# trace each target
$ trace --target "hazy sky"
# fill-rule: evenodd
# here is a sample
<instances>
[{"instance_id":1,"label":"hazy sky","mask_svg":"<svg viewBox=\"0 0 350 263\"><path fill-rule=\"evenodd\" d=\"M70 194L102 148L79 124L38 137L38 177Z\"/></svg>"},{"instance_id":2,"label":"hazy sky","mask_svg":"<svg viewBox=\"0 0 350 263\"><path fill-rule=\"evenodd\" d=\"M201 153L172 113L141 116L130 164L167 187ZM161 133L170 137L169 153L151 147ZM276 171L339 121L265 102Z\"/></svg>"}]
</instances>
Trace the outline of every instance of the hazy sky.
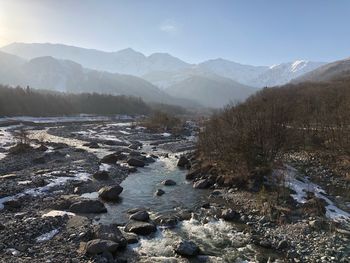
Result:
<instances>
[{"instance_id":1,"label":"hazy sky","mask_svg":"<svg viewBox=\"0 0 350 263\"><path fill-rule=\"evenodd\" d=\"M259 65L267 65L299 59L322 61L331 61L350 56L350 1L345 0L206 0L50 0L0 0L0 46L13 42L42 42L61 43L110 51L131 47L148 55L154 52L167 52L190 62L198 62L205 59L221 57L238 62Z\"/></svg>"}]
</instances>

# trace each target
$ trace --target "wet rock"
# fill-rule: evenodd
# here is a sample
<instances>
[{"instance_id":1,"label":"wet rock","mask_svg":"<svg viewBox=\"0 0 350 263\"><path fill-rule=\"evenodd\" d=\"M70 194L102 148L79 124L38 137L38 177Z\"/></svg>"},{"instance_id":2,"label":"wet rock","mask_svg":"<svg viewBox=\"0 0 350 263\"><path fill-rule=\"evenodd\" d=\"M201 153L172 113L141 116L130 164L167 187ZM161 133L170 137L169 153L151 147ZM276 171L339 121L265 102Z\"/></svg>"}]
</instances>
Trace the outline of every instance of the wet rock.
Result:
<instances>
[{"instance_id":1,"label":"wet rock","mask_svg":"<svg viewBox=\"0 0 350 263\"><path fill-rule=\"evenodd\" d=\"M114 184L116 185L108 186L102 188L98 191L99 197L105 200L110 201L117 201L119 198L120 193L123 191L123 187L122 187L118 184Z\"/></svg>"},{"instance_id":2,"label":"wet rock","mask_svg":"<svg viewBox=\"0 0 350 263\"><path fill-rule=\"evenodd\" d=\"M240 219L240 214L237 212L229 208L230 209L227 209L223 210L221 214L221 218L225 220L226 221L235 221Z\"/></svg>"},{"instance_id":3,"label":"wet rock","mask_svg":"<svg viewBox=\"0 0 350 263\"><path fill-rule=\"evenodd\" d=\"M188 168L186 167L190 166L190 162L183 154L179 159L178 164L177 162L177 166L183 168Z\"/></svg>"},{"instance_id":4,"label":"wet rock","mask_svg":"<svg viewBox=\"0 0 350 263\"><path fill-rule=\"evenodd\" d=\"M119 246L118 244L110 240L95 239L86 243L86 248L85 246L86 253L91 254L99 254L105 252L109 252L113 253L116 252Z\"/></svg>"},{"instance_id":5,"label":"wet rock","mask_svg":"<svg viewBox=\"0 0 350 263\"><path fill-rule=\"evenodd\" d=\"M83 199L83 200L78 201L73 203L69 208L71 212L76 213L103 213L107 212L107 210L102 202L98 200Z\"/></svg>"},{"instance_id":6,"label":"wet rock","mask_svg":"<svg viewBox=\"0 0 350 263\"><path fill-rule=\"evenodd\" d=\"M170 179L166 179L168 180L164 180L162 183L163 185L168 186L172 186L176 185L176 182Z\"/></svg>"},{"instance_id":7,"label":"wet rock","mask_svg":"<svg viewBox=\"0 0 350 263\"><path fill-rule=\"evenodd\" d=\"M136 167L143 167L145 166L145 162L139 159L132 157L127 160L128 165Z\"/></svg>"},{"instance_id":8,"label":"wet rock","mask_svg":"<svg viewBox=\"0 0 350 263\"><path fill-rule=\"evenodd\" d=\"M127 242L117 225L113 224L109 225L95 225L93 228L93 234L96 239L109 240L113 241L118 244L118 248L123 248L126 246Z\"/></svg>"},{"instance_id":9,"label":"wet rock","mask_svg":"<svg viewBox=\"0 0 350 263\"><path fill-rule=\"evenodd\" d=\"M144 162L150 164L148 163L153 163L156 161L151 157L146 157L144 160Z\"/></svg>"},{"instance_id":10,"label":"wet rock","mask_svg":"<svg viewBox=\"0 0 350 263\"><path fill-rule=\"evenodd\" d=\"M200 189L204 189L209 188L212 184L209 179L202 179L200 180L199 180L193 183L193 188Z\"/></svg>"},{"instance_id":11,"label":"wet rock","mask_svg":"<svg viewBox=\"0 0 350 263\"><path fill-rule=\"evenodd\" d=\"M139 221L143 221L147 222L149 219L149 215L147 211L139 211L135 213L130 216L129 219Z\"/></svg>"},{"instance_id":12,"label":"wet rock","mask_svg":"<svg viewBox=\"0 0 350 263\"><path fill-rule=\"evenodd\" d=\"M169 228L173 228L178 224L179 218L175 215L159 215L153 220L157 223L156 224L161 226L165 226Z\"/></svg>"},{"instance_id":13,"label":"wet rock","mask_svg":"<svg viewBox=\"0 0 350 263\"><path fill-rule=\"evenodd\" d=\"M139 239L137 235L133 233L125 233L124 236L128 244L133 244L138 243Z\"/></svg>"},{"instance_id":14,"label":"wet rock","mask_svg":"<svg viewBox=\"0 0 350 263\"><path fill-rule=\"evenodd\" d=\"M140 221L136 221L132 220L127 223L124 229L125 229L126 232L132 232L139 235L148 235L154 232L156 232L156 226L152 223L144 222Z\"/></svg>"},{"instance_id":15,"label":"wet rock","mask_svg":"<svg viewBox=\"0 0 350 263\"><path fill-rule=\"evenodd\" d=\"M109 173L106 171L99 171L93 174L93 178L97 180L109 180L110 178Z\"/></svg>"},{"instance_id":16,"label":"wet rock","mask_svg":"<svg viewBox=\"0 0 350 263\"><path fill-rule=\"evenodd\" d=\"M133 173L137 172L137 168L135 167L128 167L128 171L129 173Z\"/></svg>"},{"instance_id":17,"label":"wet rock","mask_svg":"<svg viewBox=\"0 0 350 263\"><path fill-rule=\"evenodd\" d=\"M165 194L165 191L161 189L157 189L157 192L156 190L155 195L159 196L163 196L161 195Z\"/></svg>"},{"instance_id":18,"label":"wet rock","mask_svg":"<svg viewBox=\"0 0 350 263\"><path fill-rule=\"evenodd\" d=\"M182 256L188 257L192 257L198 255L199 251L199 247L193 242L191 241L183 241L176 243L174 246L174 251L178 254Z\"/></svg>"}]
</instances>

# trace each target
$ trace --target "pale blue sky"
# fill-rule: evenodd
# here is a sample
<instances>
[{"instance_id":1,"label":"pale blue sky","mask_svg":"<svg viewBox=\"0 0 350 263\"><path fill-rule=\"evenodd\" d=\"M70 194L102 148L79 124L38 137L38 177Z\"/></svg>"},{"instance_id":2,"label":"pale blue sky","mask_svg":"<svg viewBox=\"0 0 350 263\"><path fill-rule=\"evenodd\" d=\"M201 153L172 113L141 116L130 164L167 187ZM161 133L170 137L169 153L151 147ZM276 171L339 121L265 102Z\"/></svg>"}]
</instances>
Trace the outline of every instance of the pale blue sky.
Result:
<instances>
[{"instance_id":1,"label":"pale blue sky","mask_svg":"<svg viewBox=\"0 0 350 263\"><path fill-rule=\"evenodd\" d=\"M147 54L155 52L167 52L184 60L194 63L211 58L223 57L237 62L258 65L269 65L299 59L305 59L319 61L332 61L350 56L350 1L343 0L200 0L60 0L0 0L0 46L13 42L42 42L61 43L109 51L114 51L129 47Z\"/></svg>"}]
</instances>

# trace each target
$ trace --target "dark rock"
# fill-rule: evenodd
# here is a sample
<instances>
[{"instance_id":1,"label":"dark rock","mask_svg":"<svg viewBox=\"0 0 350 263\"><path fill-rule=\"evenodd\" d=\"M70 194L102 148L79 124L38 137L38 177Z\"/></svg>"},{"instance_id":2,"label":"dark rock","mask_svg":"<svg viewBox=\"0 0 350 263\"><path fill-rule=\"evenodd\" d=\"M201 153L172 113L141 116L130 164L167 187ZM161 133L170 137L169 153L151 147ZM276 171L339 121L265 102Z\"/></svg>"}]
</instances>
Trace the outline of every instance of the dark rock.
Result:
<instances>
[{"instance_id":1,"label":"dark rock","mask_svg":"<svg viewBox=\"0 0 350 263\"><path fill-rule=\"evenodd\" d=\"M156 226L152 223L144 222L140 221L136 221L132 220L133 221L130 221L126 224L125 229L126 232L132 232L139 235L148 235L154 232L156 232Z\"/></svg>"},{"instance_id":2,"label":"dark rock","mask_svg":"<svg viewBox=\"0 0 350 263\"><path fill-rule=\"evenodd\" d=\"M164 180L162 183L163 185L168 186L172 186L176 185L176 182L170 179L166 179L168 180Z\"/></svg>"},{"instance_id":3,"label":"dark rock","mask_svg":"<svg viewBox=\"0 0 350 263\"><path fill-rule=\"evenodd\" d=\"M94 236L96 239L109 240L116 242L118 244L118 248L123 248L126 246L127 242L117 225L113 224L109 225L95 225L93 228L93 232Z\"/></svg>"},{"instance_id":4,"label":"dark rock","mask_svg":"<svg viewBox=\"0 0 350 263\"><path fill-rule=\"evenodd\" d=\"M78 213L102 213L107 212L107 210L102 202L98 200L82 199L82 200L75 202L69 208L71 212Z\"/></svg>"},{"instance_id":5,"label":"dark rock","mask_svg":"<svg viewBox=\"0 0 350 263\"><path fill-rule=\"evenodd\" d=\"M176 243L174 246L174 251L178 254L182 256L188 257L192 257L198 255L199 251L199 247L193 242L191 241L183 241Z\"/></svg>"},{"instance_id":6,"label":"dark rock","mask_svg":"<svg viewBox=\"0 0 350 263\"><path fill-rule=\"evenodd\" d=\"M287 240L283 240L279 242L277 246L277 249L280 250L286 249L289 245Z\"/></svg>"},{"instance_id":7,"label":"dark rock","mask_svg":"<svg viewBox=\"0 0 350 263\"><path fill-rule=\"evenodd\" d=\"M117 155L115 154L111 154L104 156L101 160L100 162L103 163L111 164L115 164L119 159Z\"/></svg>"},{"instance_id":8,"label":"dark rock","mask_svg":"<svg viewBox=\"0 0 350 263\"><path fill-rule=\"evenodd\" d=\"M202 208L209 209L210 207L210 203L206 203L202 205Z\"/></svg>"},{"instance_id":9,"label":"dark rock","mask_svg":"<svg viewBox=\"0 0 350 263\"><path fill-rule=\"evenodd\" d=\"M130 216L130 219L133 220L139 221L143 221L147 222L149 219L149 215L147 211L139 211L135 213Z\"/></svg>"},{"instance_id":10,"label":"dark rock","mask_svg":"<svg viewBox=\"0 0 350 263\"><path fill-rule=\"evenodd\" d=\"M110 240L95 239L88 242L87 243L85 247L86 253L91 254L99 254L105 252L109 252L113 253L116 252L119 246L118 244Z\"/></svg>"},{"instance_id":11,"label":"dark rock","mask_svg":"<svg viewBox=\"0 0 350 263\"><path fill-rule=\"evenodd\" d=\"M37 149L37 150L42 151L44 152L48 150L48 147L44 146L46 145L41 144Z\"/></svg>"},{"instance_id":12,"label":"dark rock","mask_svg":"<svg viewBox=\"0 0 350 263\"><path fill-rule=\"evenodd\" d=\"M15 155L25 153L33 149L29 144L18 143L18 144L10 148L9 151L10 154L14 154Z\"/></svg>"},{"instance_id":13,"label":"dark rock","mask_svg":"<svg viewBox=\"0 0 350 263\"><path fill-rule=\"evenodd\" d=\"M209 188L212 184L209 179L202 179L200 180L199 180L193 183L193 188L200 189L204 189Z\"/></svg>"},{"instance_id":14,"label":"dark rock","mask_svg":"<svg viewBox=\"0 0 350 263\"><path fill-rule=\"evenodd\" d=\"M137 168L135 167L128 167L128 171L129 173L133 173L137 172Z\"/></svg>"},{"instance_id":15,"label":"dark rock","mask_svg":"<svg viewBox=\"0 0 350 263\"><path fill-rule=\"evenodd\" d=\"M99 197L105 200L112 201L117 201L119 198L120 193L123 191L123 187L122 187L118 184L114 184L116 185L108 186L102 188L98 191Z\"/></svg>"},{"instance_id":16,"label":"dark rock","mask_svg":"<svg viewBox=\"0 0 350 263\"><path fill-rule=\"evenodd\" d=\"M183 155L182 156L181 155L177 164L177 166L182 168L186 168L190 165L190 161Z\"/></svg>"},{"instance_id":17,"label":"dark rock","mask_svg":"<svg viewBox=\"0 0 350 263\"><path fill-rule=\"evenodd\" d=\"M97 180L109 180L110 178L109 173L106 171L99 171L93 174L93 178Z\"/></svg>"},{"instance_id":18,"label":"dark rock","mask_svg":"<svg viewBox=\"0 0 350 263\"><path fill-rule=\"evenodd\" d=\"M133 233L125 233L124 237L125 237L128 244L133 244L138 243L139 240L137 235Z\"/></svg>"},{"instance_id":19,"label":"dark rock","mask_svg":"<svg viewBox=\"0 0 350 263\"><path fill-rule=\"evenodd\" d=\"M157 225L164 226L171 228L173 228L177 226L179 220L177 216L175 215L163 214L165 215L160 215L156 217L154 221L155 221Z\"/></svg>"},{"instance_id":20,"label":"dark rock","mask_svg":"<svg viewBox=\"0 0 350 263\"><path fill-rule=\"evenodd\" d=\"M143 167L145 166L145 162L136 158L132 158L134 157L130 158L127 161L128 165L136 167Z\"/></svg>"},{"instance_id":21,"label":"dark rock","mask_svg":"<svg viewBox=\"0 0 350 263\"><path fill-rule=\"evenodd\" d=\"M6 209L16 209L21 208L21 202L18 200L10 200L3 203L3 204Z\"/></svg>"},{"instance_id":22,"label":"dark rock","mask_svg":"<svg viewBox=\"0 0 350 263\"><path fill-rule=\"evenodd\" d=\"M153 163L156 161L151 157L147 157L143 160L147 163Z\"/></svg>"},{"instance_id":23,"label":"dark rock","mask_svg":"<svg viewBox=\"0 0 350 263\"><path fill-rule=\"evenodd\" d=\"M161 189L157 189L157 192L156 190L155 195L159 196L163 196L161 195L165 194L165 191Z\"/></svg>"},{"instance_id":24,"label":"dark rock","mask_svg":"<svg viewBox=\"0 0 350 263\"><path fill-rule=\"evenodd\" d=\"M237 212L229 208L230 209L227 209L223 210L221 214L221 218L225 220L226 221L232 221L239 220L240 218L240 214Z\"/></svg>"}]
</instances>

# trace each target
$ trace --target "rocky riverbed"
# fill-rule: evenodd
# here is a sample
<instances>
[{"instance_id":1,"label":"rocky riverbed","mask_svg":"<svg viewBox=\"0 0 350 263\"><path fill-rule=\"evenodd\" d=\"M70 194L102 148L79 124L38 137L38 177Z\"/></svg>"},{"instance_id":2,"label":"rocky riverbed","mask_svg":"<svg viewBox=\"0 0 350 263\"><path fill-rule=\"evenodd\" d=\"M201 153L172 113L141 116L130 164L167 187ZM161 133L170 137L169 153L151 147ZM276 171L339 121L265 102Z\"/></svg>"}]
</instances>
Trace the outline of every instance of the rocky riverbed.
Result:
<instances>
[{"instance_id":1,"label":"rocky riverbed","mask_svg":"<svg viewBox=\"0 0 350 263\"><path fill-rule=\"evenodd\" d=\"M18 120L0 128L0 262L309 262L349 262L350 246L350 232L345 197L335 197L327 195L328 191L321 183L312 196L302 189L298 192L295 187L307 184L291 184L291 201L277 211L279 217L272 217L271 208L264 193L225 186L225 180L211 167L200 167L195 156L189 153L195 145L191 127L181 137L166 133L151 133L131 120L115 120L108 118L98 118L91 121L76 119L52 119L47 120L31 118L24 121ZM324 214L305 206L322 197L330 200L323 205ZM294 158L287 163L298 169L293 171L304 181L306 176L299 172L301 160ZM16 145L19 129L25 132L29 145ZM329 212L334 214L343 210L343 217L329 217ZM304 197L303 204L293 200L293 196ZM295 183L295 173L289 183ZM290 172L286 167L283 172Z\"/></svg>"}]
</instances>

